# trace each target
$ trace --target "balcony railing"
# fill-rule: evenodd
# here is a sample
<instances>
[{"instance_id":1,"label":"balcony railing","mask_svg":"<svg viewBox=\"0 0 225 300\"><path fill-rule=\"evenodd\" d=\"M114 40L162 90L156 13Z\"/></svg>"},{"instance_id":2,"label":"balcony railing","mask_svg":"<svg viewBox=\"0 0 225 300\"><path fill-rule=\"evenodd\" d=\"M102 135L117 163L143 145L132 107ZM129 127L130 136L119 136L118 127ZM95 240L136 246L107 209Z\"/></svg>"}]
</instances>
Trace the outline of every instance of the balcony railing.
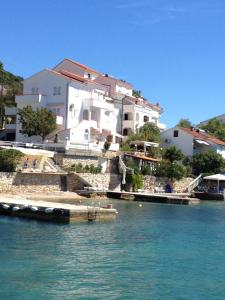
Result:
<instances>
[{"instance_id":1,"label":"balcony railing","mask_svg":"<svg viewBox=\"0 0 225 300\"><path fill-rule=\"evenodd\" d=\"M5 116L15 116L17 113L17 108L15 107L5 107Z\"/></svg>"},{"instance_id":2,"label":"balcony railing","mask_svg":"<svg viewBox=\"0 0 225 300\"><path fill-rule=\"evenodd\" d=\"M16 100L15 98L16 103L33 103L31 102L45 103L47 97L46 95L38 94L23 94L25 95L20 95L16 96Z\"/></svg>"}]
</instances>

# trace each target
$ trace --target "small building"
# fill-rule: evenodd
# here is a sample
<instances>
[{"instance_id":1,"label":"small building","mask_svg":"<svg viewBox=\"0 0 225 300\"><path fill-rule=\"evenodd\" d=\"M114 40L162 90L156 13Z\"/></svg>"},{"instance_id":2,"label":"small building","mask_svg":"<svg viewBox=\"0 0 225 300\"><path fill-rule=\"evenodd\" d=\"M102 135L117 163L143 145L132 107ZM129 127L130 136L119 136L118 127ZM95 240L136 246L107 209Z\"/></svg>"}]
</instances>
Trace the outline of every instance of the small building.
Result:
<instances>
[{"instance_id":1,"label":"small building","mask_svg":"<svg viewBox=\"0 0 225 300\"><path fill-rule=\"evenodd\" d=\"M161 133L161 147L165 148L174 145L183 152L184 155L188 156L192 156L197 153L206 151L211 150L222 155L225 159L225 142L215 137L208 134L202 130L193 127L189 128L185 128L176 126L165 131Z\"/></svg>"}]
</instances>

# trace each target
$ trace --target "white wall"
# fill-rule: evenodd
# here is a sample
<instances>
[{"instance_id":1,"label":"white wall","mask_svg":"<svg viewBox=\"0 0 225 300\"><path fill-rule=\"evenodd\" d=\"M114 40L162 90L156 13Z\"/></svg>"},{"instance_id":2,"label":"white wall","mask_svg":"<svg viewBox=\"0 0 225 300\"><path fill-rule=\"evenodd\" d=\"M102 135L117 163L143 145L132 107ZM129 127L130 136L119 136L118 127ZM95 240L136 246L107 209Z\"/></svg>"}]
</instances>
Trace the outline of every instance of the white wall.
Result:
<instances>
[{"instance_id":1,"label":"white wall","mask_svg":"<svg viewBox=\"0 0 225 300\"><path fill-rule=\"evenodd\" d=\"M164 147L168 147L174 145L179 149L182 150L183 154L187 156L192 156L193 154L193 137L185 132L181 130L177 127L166 130L167 131L161 132L161 146ZM178 130L178 137L174 137L173 134L174 134L174 130ZM165 141L167 138L168 142Z\"/></svg>"}]
</instances>

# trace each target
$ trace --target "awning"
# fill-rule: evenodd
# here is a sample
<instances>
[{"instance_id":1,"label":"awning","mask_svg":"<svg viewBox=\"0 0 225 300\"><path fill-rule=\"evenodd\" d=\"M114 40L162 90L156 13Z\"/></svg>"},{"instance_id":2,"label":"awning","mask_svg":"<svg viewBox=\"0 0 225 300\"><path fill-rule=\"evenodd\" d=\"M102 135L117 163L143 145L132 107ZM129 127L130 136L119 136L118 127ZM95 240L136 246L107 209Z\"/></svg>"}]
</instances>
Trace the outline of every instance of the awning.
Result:
<instances>
[{"instance_id":1,"label":"awning","mask_svg":"<svg viewBox=\"0 0 225 300\"><path fill-rule=\"evenodd\" d=\"M200 143L198 144L210 145L208 142L196 139L195 138L195 142Z\"/></svg>"},{"instance_id":2,"label":"awning","mask_svg":"<svg viewBox=\"0 0 225 300\"><path fill-rule=\"evenodd\" d=\"M131 141L130 144L131 145L143 146L147 146L158 147L159 145L159 143L151 142L147 141L143 141L138 140L134 141Z\"/></svg>"}]
</instances>

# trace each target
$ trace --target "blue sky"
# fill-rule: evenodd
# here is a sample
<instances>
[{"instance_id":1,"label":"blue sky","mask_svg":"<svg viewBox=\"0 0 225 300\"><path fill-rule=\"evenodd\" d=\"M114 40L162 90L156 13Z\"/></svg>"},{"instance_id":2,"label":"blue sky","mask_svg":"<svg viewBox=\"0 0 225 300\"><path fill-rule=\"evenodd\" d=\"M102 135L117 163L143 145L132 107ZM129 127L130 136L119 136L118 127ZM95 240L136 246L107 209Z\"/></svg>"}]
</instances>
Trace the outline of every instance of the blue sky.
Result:
<instances>
[{"instance_id":1,"label":"blue sky","mask_svg":"<svg viewBox=\"0 0 225 300\"><path fill-rule=\"evenodd\" d=\"M143 95L154 103L159 102L164 109L161 121L166 123L167 127L172 127L182 118L189 118L194 124L225 112L225 1L221 0L95 0L29 0L9 1L1 2L0 33L0 58L7 70L24 77L31 75L46 67L52 67L65 57L76 60L97 70L125 80L132 83L136 89L140 89Z\"/></svg>"}]
</instances>

